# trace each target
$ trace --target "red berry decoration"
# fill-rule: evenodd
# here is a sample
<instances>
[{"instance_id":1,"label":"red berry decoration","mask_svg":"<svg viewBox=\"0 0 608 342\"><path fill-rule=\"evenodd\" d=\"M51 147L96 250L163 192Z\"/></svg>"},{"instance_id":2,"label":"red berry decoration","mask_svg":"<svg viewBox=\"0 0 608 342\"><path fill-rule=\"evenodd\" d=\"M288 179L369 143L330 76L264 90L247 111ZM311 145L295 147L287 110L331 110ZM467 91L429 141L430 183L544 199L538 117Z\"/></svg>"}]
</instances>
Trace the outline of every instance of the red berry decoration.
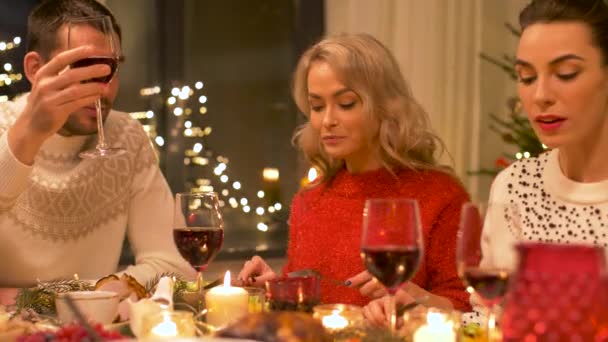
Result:
<instances>
[{"instance_id":1,"label":"red berry decoration","mask_svg":"<svg viewBox=\"0 0 608 342\"><path fill-rule=\"evenodd\" d=\"M81 342L90 341L91 338L86 330L82 325L76 324L70 324L62 327L58 330L54 332L43 332L43 331L32 334L19 337L17 341L20 342ZM118 340L124 338L119 332L105 330L101 324L95 324L93 327L99 336L104 340Z\"/></svg>"}]
</instances>

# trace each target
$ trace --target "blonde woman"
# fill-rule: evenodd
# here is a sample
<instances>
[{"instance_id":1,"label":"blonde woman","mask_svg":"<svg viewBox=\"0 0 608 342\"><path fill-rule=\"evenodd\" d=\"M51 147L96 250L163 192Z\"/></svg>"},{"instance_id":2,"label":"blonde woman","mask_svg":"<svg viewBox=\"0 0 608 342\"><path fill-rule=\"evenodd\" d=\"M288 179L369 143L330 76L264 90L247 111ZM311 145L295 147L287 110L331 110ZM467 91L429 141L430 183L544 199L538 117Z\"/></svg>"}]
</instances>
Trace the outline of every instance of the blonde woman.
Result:
<instances>
[{"instance_id":1,"label":"blonde woman","mask_svg":"<svg viewBox=\"0 0 608 342\"><path fill-rule=\"evenodd\" d=\"M403 286L400 302L408 302L420 297L428 298L427 303L435 306L468 308L468 297L457 274L454 257L459 213L462 204L468 200L468 195L449 170L437 164L436 151L443 144L431 131L427 114L413 97L392 54L379 42L367 34L333 36L323 40L306 51L300 59L294 77L293 94L298 107L309 120L295 132L294 141L310 163L321 172L318 180L295 196L291 207L288 261L283 271L288 272L301 269L317 269L326 277L343 280L348 288L321 280L321 301L327 303L349 303L361 305L386 294L385 290L364 268L360 255L363 205L367 198L414 198L419 201L423 227L425 256L417 273L412 280ZM278 275L257 255L246 263L238 277L246 284L262 286L265 281Z\"/></svg>"}]
</instances>

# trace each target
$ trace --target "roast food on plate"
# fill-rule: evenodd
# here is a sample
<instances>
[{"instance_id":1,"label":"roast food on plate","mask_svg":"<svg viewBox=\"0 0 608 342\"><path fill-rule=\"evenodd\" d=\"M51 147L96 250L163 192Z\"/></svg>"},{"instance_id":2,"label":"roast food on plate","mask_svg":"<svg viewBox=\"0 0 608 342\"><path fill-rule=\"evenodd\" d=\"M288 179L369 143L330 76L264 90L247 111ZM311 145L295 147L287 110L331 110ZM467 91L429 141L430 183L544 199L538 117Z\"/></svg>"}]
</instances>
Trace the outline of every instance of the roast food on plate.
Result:
<instances>
[{"instance_id":1,"label":"roast food on plate","mask_svg":"<svg viewBox=\"0 0 608 342\"><path fill-rule=\"evenodd\" d=\"M0 306L0 341L15 341L18 336L35 331L34 323L24 320L19 317L16 317L10 314L6 310L4 306Z\"/></svg>"},{"instance_id":2,"label":"roast food on plate","mask_svg":"<svg viewBox=\"0 0 608 342\"><path fill-rule=\"evenodd\" d=\"M215 336L255 340L260 341L287 342L331 342L333 339L318 321L307 314L298 312L271 312L267 313L260 313L248 315L231 325L218 332Z\"/></svg>"}]
</instances>

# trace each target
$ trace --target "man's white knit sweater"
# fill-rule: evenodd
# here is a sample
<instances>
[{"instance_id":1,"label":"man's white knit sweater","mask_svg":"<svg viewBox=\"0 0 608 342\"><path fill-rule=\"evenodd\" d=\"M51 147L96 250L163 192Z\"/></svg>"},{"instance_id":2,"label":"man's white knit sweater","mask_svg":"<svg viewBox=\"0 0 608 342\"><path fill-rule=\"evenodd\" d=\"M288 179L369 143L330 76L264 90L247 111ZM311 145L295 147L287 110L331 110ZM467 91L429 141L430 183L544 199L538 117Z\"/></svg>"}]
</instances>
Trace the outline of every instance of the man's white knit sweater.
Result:
<instances>
[{"instance_id":1,"label":"man's white knit sweater","mask_svg":"<svg viewBox=\"0 0 608 342\"><path fill-rule=\"evenodd\" d=\"M25 106L27 95L15 101L0 104L0 286L26 286L36 282L61 278L71 278L76 273L83 279L95 279L116 272L124 237L128 237L137 263L123 271L143 282L162 272L173 272L188 277L194 277L194 271L179 254L172 240L172 220L173 198L169 188L157 165L157 160L148 138L140 124L125 113L112 111L104 124L109 145L124 147L128 152L118 157L97 159L82 159L77 156L80 151L95 147L95 136L80 136L66 137L56 134L45 142L37 155L33 166L24 165L12 154L7 141L7 131Z\"/></svg>"}]
</instances>

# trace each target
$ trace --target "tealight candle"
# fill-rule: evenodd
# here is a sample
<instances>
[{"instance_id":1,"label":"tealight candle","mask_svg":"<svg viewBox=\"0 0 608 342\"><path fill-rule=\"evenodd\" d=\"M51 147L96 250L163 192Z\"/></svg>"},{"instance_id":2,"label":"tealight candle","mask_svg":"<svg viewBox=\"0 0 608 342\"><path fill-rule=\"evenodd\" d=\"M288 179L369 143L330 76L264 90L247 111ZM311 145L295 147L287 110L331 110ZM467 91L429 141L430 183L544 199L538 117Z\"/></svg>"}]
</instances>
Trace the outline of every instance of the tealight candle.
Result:
<instances>
[{"instance_id":1,"label":"tealight candle","mask_svg":"<svg viewBox=\"0 0 608 342\"><path fill-rule=\"evenodd\" d=\"M196 334L196 328L192 312L164 310L158 313L155 313L145 316L142 323L142 328L138 336L139 338L152 339L164 339L176 337L194 337Z\"/></svg>"},{"instance_id":2,"label":"tealight candle","mask_svg":"<svg viewBox=\"0 0 608 342\"><path fill-rule=\"evenodd\" d=\"M332 314L328 316L323 317L322 320L322 325L330 330L343 329L348 326L348 321L342 316L340 314L338 310L334 310Z\"/></svg>"},{"instance_id":3,"label":"tealight candle","mask_svg":"<svg viewBox=\"0 0 608 342\"><path fill-rule=\"evenodd\" d=\"M178 337L178 331L176 323L171 320L170 316L165 314L163 317L163 321L158 324L152 328L150 336L153 337Z\"/></svg>"},{"instance_id":4,"label":"tealight candle","mask_svg":"<svg viewBox=\"0 0 608 342\"><path fill-rule=\"evenodd\" d=\"M437 312L428 312L427 317L427 323L419 327L415 332L413 338L413 342L423 342L427 341L446 342L451 342L456 341L456 335L453 322L447 320L444 314Z\"/></svg>"},{"instance_id":5,"label":"tealight candle","mask_svg":"<svg viewBox=\"0 0 608 342\"><path fill-rule=\"evenodd\" d=\"M211 289L206 293L205 298L207 313L207 323L215 327L219 327L224 326L238 319L248 313L248 303L249 299L248 293L245 289L238 287L232 287L230 284L230 272L228 271L225 276L223 286L218 286Z\"/></svg>"},{"instance_id":6,"label":"tealight candle","mask_svg":"<svg viewBox=\"0 0 608 342\"><path fill-rule=\"evenodd\" d=\"M338 331L350 327L355 326L363 322L363 316L361 308L353 305L333 304L326 304L324 305L318 305L313 308L313 316L320 321L325 328L331 331Z\"/></svg>"}]
</instances>

